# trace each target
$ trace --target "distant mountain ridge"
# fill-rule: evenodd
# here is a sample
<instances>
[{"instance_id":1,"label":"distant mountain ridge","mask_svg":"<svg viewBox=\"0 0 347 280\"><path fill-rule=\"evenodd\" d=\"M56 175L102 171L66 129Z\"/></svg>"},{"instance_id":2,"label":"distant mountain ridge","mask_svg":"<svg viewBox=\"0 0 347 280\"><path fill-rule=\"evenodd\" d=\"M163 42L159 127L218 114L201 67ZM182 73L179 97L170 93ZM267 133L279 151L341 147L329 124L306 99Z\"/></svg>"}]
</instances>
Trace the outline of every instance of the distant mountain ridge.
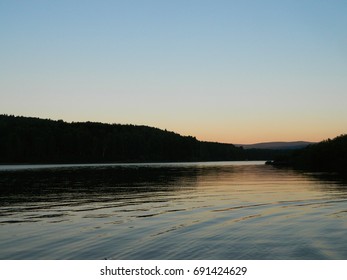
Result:
<instances>
[{"instance_id":1,"label":"distant mountain ridge","mask_svg":"<svg viewBox=\"0 0 347 280\"><path fill-rule=\"evenodd\" d=\"M279 150L283 150L287 149L292 150L301 149L306 147L311 144L314 144L314 142L300 141L294 141L290 142L264 142L252 144L233 144L237 147L242 147L245 149L264 149Z\"/></svg>"}]
</instances>

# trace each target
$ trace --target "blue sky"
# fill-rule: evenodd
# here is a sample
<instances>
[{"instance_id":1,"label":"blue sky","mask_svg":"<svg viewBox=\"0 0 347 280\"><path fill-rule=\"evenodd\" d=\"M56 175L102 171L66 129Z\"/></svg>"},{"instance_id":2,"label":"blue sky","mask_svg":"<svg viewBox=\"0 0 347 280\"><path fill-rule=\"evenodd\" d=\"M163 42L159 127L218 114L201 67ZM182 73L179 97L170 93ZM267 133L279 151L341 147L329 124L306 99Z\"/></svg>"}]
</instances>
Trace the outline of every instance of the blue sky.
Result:
<instances>
[{"instance_id":1,"label":"blue sky","mask_svg":"<svg viewBox=\"0 0 347 280\"><path fill-rule=\"evenodd\" d=\"M347 132L347 16L347 1L265 1L242 1L238 0L222 1L131 1L8 1L0 0L0 113L77 121L96 121L112 123L144 124L195 136L199 139L232 143L249 143L265 141L284 141L299 140L318 141Z\"/></svg>"}]
</instances>

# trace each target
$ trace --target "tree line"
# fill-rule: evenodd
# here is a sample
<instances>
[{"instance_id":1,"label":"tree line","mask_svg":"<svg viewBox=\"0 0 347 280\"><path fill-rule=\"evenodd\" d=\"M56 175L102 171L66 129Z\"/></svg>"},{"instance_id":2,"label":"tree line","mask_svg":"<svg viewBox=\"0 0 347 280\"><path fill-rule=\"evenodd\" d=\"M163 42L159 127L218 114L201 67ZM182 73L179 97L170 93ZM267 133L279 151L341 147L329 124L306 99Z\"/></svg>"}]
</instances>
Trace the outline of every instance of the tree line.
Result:
<instances>
[{"instance_id":1,"label":"tree line","mask_svg":"<svg viewBox=\"0 0 347 280\"><path fill-rule=\"evenodd\" d=\"M248 150L228 144L200 141L191 136L182 136L176 133L146 126L115 124L107 124L95 122L75 122L69 123L62 120L57 121L30 117L22 117L10 115L0 115L0 163L81 163L104 162L152 162L193 161L264 160L273 158L280 153L287 153L283 151L252 149Z\"/></svg>"},{"instance_id":2,"label":"tree line","mask_svg":"<svg viewBox=\"0 0 347 280\"><path fill-rule=\"evenodd\" d=\"M299 169L303 169L317 171L334 171L342 173L346 175L347 173L347 135L340 135L333 139L328 139L315 144L308 145L307 147L295 151L291 154L276 157L274 161L268 163L278 166L290 166Z\"/></svg>"}]
</instances>

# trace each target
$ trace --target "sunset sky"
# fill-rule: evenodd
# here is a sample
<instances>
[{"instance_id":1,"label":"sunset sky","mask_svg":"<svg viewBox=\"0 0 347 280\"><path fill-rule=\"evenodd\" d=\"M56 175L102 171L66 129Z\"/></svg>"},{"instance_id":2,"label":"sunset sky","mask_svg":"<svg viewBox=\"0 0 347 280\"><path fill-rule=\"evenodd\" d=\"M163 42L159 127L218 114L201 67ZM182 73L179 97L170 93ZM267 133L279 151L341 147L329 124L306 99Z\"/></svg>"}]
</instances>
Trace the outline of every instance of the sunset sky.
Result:
<instances>
[{"instance_id":1,"label":"sunset sky","mask_svg":"<svg viewBox=\"0 0 347 280\"><path fill-rule=\"evenodd\" d=\"M201 140L243 144L270 141L292 141L296 140L317 141L334 137L347 131L347 0L265 0L155 1L144 0L46 1L34 1L0 0L0 114L8 114L74 121L95 121L99 122L146 125L194 136Z\"/></svg>"}]
</instances>

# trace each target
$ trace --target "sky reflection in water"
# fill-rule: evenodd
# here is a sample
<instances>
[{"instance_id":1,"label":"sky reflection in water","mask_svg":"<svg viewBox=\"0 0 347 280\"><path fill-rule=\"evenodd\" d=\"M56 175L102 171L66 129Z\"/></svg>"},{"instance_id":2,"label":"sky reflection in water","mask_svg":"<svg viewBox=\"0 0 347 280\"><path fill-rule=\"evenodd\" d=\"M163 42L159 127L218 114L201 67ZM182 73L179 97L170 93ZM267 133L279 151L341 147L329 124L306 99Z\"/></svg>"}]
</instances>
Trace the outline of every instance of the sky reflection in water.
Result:
<instances>
[{"instance_id":1,"label":"sky reflection in water","mask_svg":"<svg viewBox=\"0 0 347 280\"><path fill-rule=\"evenodd\" d=\"M0 169L0 259L224 259L347 259L347 183L333 174L310 174L284 169L276 169L259 162L253 163L223 163L148 164L77 166L22 169Z\"/></svg>"}]
</instances>

